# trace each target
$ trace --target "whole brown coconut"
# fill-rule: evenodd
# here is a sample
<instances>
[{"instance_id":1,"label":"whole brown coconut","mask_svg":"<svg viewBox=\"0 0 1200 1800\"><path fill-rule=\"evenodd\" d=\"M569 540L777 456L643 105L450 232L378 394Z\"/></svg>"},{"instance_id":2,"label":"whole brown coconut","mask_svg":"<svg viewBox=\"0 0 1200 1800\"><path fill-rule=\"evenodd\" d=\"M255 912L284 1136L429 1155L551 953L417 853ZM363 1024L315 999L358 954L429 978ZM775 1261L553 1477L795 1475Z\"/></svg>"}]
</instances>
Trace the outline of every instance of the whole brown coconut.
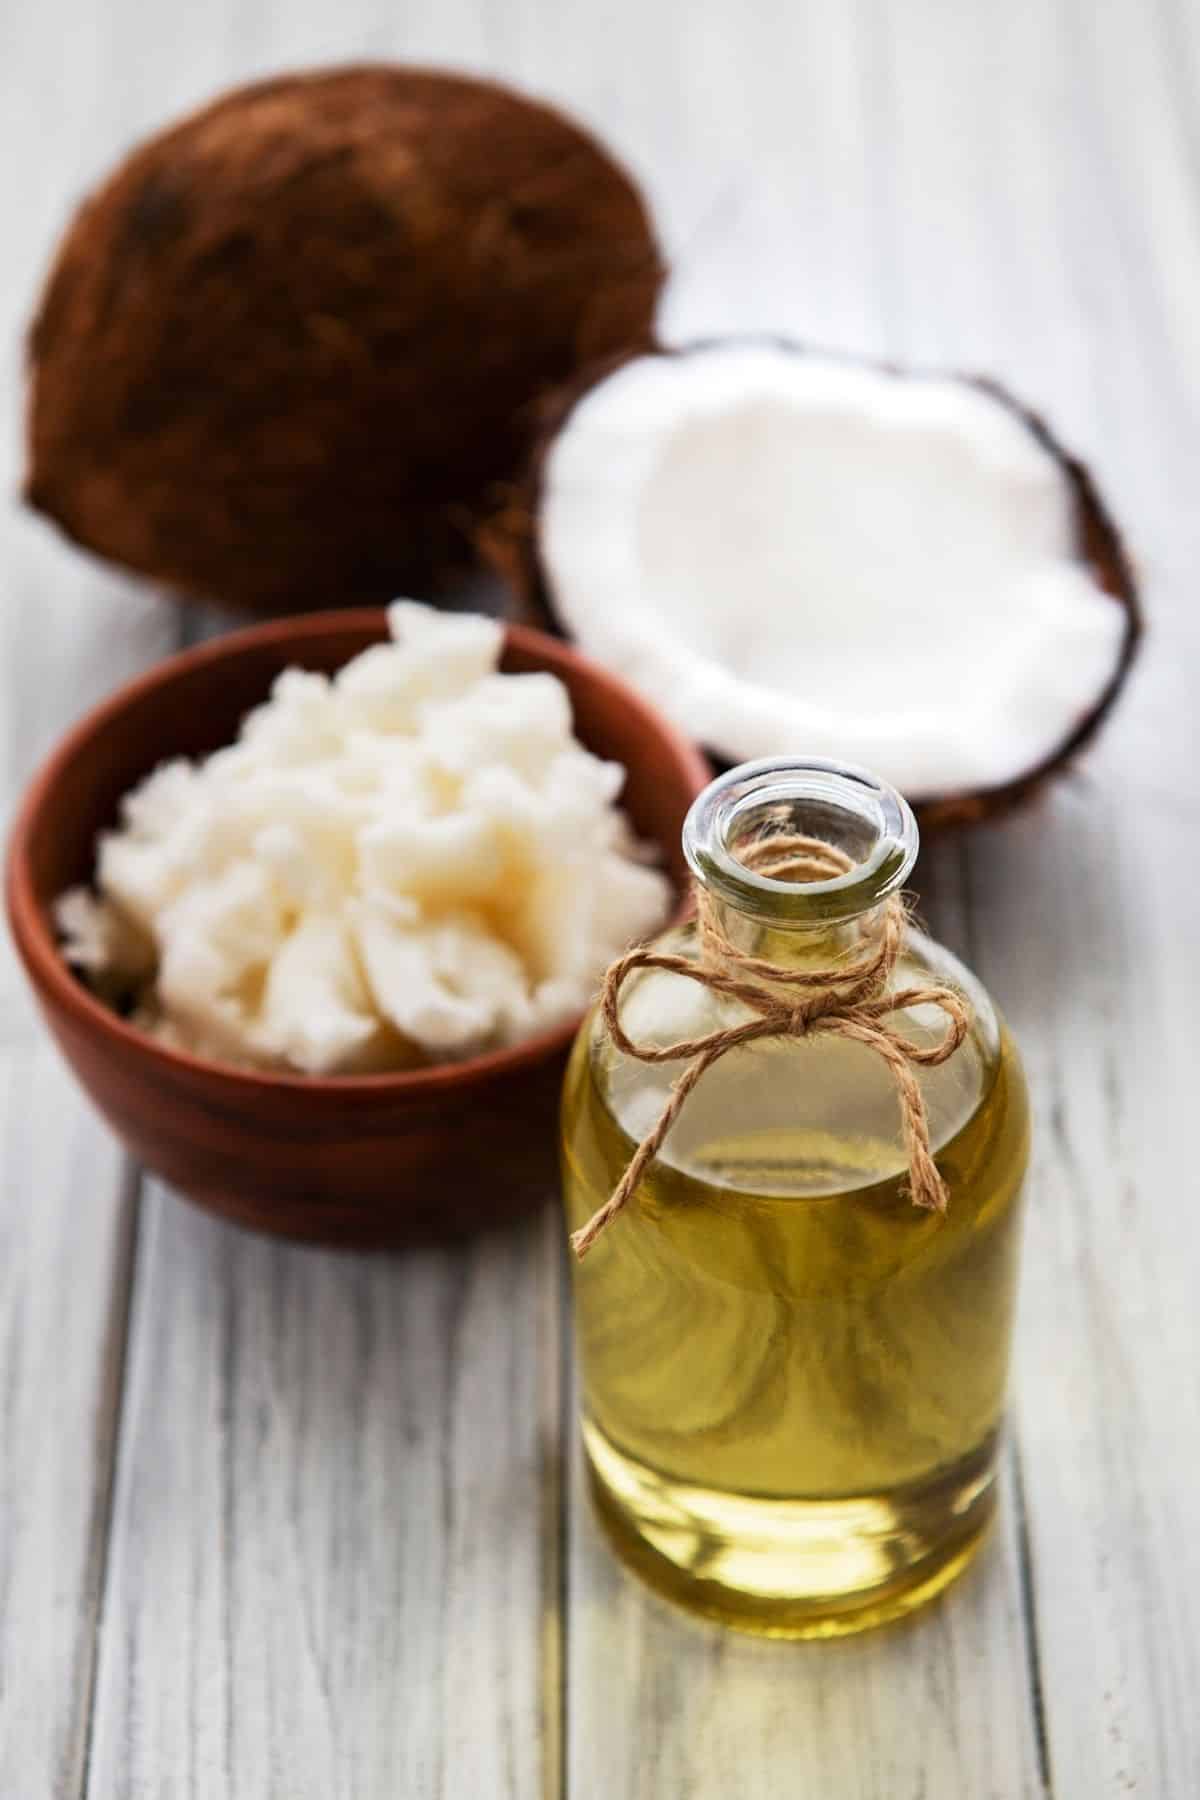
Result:
<instances>
[{"instance_id":1,"label":"whole brown coconut","mask_svg":"<svg viewBox=\"0 0 1200 1800\"><path fill-rule=\"evenodd\" d=\"M81 544L184 592L261 611L377 598L430 587L470 561L474 525L527 451L534 400L593 361L648 341L663 268L643 204L630 179L592 139L556 112L490 83L405 67L365 66L275 79L234 91L136 150L80 209L57 255L31 335L28 500Z\"/></svg>"}]
</instances>

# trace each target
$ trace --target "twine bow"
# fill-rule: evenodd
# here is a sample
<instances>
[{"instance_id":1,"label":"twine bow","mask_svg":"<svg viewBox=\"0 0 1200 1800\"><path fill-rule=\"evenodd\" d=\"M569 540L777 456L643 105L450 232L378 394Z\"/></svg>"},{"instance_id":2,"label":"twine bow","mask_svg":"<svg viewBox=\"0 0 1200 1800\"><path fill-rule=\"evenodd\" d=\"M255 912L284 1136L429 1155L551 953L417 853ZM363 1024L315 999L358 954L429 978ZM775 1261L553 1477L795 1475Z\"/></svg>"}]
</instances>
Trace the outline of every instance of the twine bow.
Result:
<instances>
[{"instance_id":1,"label":"twine bow","mask_svg":"<svg viewBox=\"0 0 1200 1800\"><path fill-rule=\"evenodd\" d=\"M943 1064L962 1044L971 1022L968 1004L960 993L945 985L888 990L909 922L902 899L893 895L877 912L859 950L822 969L790 969L736 949L718 926L707 891L696 885L700 962L639 945L609 967L601 993L601 1013L611 1041L626 1054L648 1064L688 1059L652 1129L637 1148L613 1194L570 1239L581 1260L628 1202L702 1074L728 1050L760 1039L834 1034L861 1043L881 1056L894 1077L900 1105L912 1204L944 1213L949 1196L932 1154L926 1105L914 1068ZM634 970L650 968L674 972L744 1004L753 1016L744 1022L661 1046L638 1044L627 1035L618 1016L622 987ZM822 840L798 835L777 835L760 840L740 854L747 867L765 875L816 881L844 873L855 865L845 853ZM890 1013L921 1005L939 1006L948 1019L943 1037L928 1045L916 1045L884 1021Z\"/></svg>"}]
</instances>

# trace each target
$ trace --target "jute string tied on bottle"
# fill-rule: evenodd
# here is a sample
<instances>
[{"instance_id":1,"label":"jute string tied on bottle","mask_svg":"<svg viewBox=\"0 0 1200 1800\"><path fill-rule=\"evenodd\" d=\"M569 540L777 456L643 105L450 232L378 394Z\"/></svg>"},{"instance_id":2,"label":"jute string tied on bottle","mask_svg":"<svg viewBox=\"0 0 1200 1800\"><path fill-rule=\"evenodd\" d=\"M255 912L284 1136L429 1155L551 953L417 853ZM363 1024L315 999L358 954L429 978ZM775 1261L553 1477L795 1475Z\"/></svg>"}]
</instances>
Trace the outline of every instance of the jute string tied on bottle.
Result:
<instances>
[{"instance_id":1,"label":"jute string tied on bottle","mask_svg":"<svg viewBox=\"0 0 1200 1800\"><path fill-rule=\"evenodd\" d=\"M734 947L719 927L708 891L697 882L695 896L701 956L698 962L645 945L630 950L607 970L601 994L601 1015L612 1042L627 1055L651 1064L687 1059L654 1126L637 1148L613 1194L570 1239L580 1260L626 1205L703 1073L729 1050L760 1039L835 1034L861 1043L881 1057L894 1077L900 1108L913 1205L944 1213L949 1197L933 1157L926 1106L915 1068L943 1064L959 1048L969 1029L971 1013L963 994L945 984L889 990L889 983L905 940L908 918L902 898L894 894L864 922L860 944L824 968L791 969ZM619 1016L621 992L627 979L640 968L674 972L742 1003L752 1014L749 1020L661 1046L638 1043L627 1036ZM799 881L826 879L852 870L854 860L833 845L812 837L780 834L759 840L738 853L747 868L768 876ZM915 1006L938 1006L948 1020L942 1037L926 1046L913 1043L888 1023L888 1015Z\"/></svg>"}]
</instances>

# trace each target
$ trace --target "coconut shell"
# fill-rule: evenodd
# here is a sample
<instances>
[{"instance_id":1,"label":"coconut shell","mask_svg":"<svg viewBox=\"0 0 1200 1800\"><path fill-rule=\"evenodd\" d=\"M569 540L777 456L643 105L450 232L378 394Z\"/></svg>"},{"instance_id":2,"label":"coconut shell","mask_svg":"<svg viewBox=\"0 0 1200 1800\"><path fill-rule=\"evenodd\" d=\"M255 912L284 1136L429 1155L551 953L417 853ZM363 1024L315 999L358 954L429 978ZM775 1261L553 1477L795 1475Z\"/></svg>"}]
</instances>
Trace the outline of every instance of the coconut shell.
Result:
<instances>
[{"instance_id":1,"label":"coconut shell","mask_svg":"<svg viewBox=\"0 0 1200 1800\"><path fill-rule=\"evenodd\" d=\"M594 140L556 112L491 83L397 66L363 66L275 79L236 90L138 148L80 209L58 250L30 337L28 500L79 543L183 593L262 611L377 599L430 588L473 560L476 520L528 453L532 403L586 365L647 342L664 267L634 183Z\"/></svg>"},{"instance_id":2,"label":"coconut shell","mask_svg":"<svg viewBox=\"0 0 1200 1800\"><path fill-rule=\"evenodd\" d=\"M1093 707L1044 761L1007 784L986 790L954 792L912 800L914 811L924 834L990 820L1032 802L1050 778L1065 771L1102 725L1126 681L1145 627L1134 571L1119 531L1086 465L1066 450L1043 419L988 376L951 372L949 377L976 387L1012 411L1057 462L1073 495L1079 553L1099 587L1124 611L1125 626L1121 653L1111 679ZM512 487L506 501L480 529L484 555L511 593L510 614L568 639L571 635L555 611L552 591L541 562L538 545L538 512L543 467L556 437L584 396L635 357L648 353L643 349L616 353L602 366L584 371L540 402L536 438L523 482ZM774 338L769 343L780 349L842 361L866 363L893 374L921 376L930 372ZM713 339L690 346L653 348L656 355L685 356L712 348ZM718 772L729 765L708 746L706 752Z\"/></svg>"}]
</instances>

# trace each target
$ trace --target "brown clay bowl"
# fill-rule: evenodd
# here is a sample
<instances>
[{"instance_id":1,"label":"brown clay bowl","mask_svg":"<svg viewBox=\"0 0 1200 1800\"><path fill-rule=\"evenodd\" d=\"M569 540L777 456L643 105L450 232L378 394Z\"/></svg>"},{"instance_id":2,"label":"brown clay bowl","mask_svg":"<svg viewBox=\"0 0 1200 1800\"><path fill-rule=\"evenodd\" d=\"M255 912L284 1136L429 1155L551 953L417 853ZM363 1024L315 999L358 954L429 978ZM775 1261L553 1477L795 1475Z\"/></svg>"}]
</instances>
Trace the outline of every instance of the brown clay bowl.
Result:
<instances>
[{"instance_id":1,"label":"brown clay bowl","mask_svg":"<svg viewBox=\"0 0 1200 1800\"><path fill-rule=\"evenodd\" d=\"M387 634L382 610L297 616L231 635L171 658L125 686L76 725L32 782L17 818L8 853L7 904L15 942L50 1029L91 1099L136 1158L197 1204L262 1231L353 1245L393 1245L451 1237L514 1216L545 1198L555 1183L554 1127L559 1083L573 1027L562 1027L507 1049L457 1064L404 1073L328 1078L250 1073L166 1048L109 1010L76 978L60 955L50 909L57 894L90 876L97 832L115 821L120 797L163 758L204 754L231 740L242 717L286 665L330 672ZM681 897L686 887L679 832L686 809L709 775L701 755L618 680L552 637L515 625L508 629L502 667L510 671L551 670L567 684L581 741L629 771L623 800L641 837L658 844Z\"/></svg>"}]
</instances>

